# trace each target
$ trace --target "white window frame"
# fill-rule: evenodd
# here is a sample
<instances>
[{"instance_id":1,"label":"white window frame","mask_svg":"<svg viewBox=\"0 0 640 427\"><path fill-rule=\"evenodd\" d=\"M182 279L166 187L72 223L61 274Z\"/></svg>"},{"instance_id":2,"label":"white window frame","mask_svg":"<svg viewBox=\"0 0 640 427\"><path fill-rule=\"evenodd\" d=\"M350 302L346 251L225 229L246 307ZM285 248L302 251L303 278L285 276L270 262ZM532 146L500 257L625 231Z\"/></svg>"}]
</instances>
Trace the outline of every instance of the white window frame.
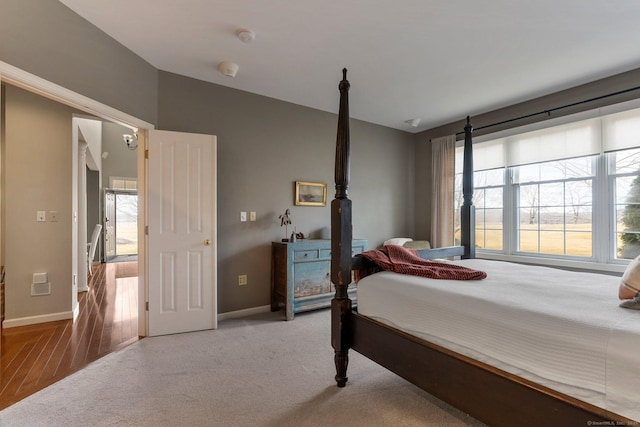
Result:
<instances>
[{"instance_id":1,"label":"white window frame","mask_svg":"<svg viewBox=\"0 0 640 427\"><path fill-rule=\"evenodd\" d=\"M555 258L591 262L597 262L602 259L597 257L595 247L594 231L596 219L594 201L597 185L597 181L601 178L597 174L598 170L597 167L599 155L592 160L592 167L593 173L591 176L582 178L570 178L546 180L521 182L515 184L513 178L509 184L514 195L514 204L509 206L512 214L511 218L517 218L519 208L518 202L520 191L522 185L539 185L561 183L565 184L571 182L592 180L592 191L591 198L592 202L591 209L592 215L591 228L591 256L587 257L572 255L522 251L518 246L518 237L519 233L518 220L513 225L513 230L509 230L514 236L512 249L512 253L516 255L536 257L551 257ZM563 231L563 235L566 243L567 232L565 227ZM516 169L515 167L510 169L512 178ZM542 230L539 226L537 230L538 236ZM568 206L565 203L564 207Z\"/></svg>"},{"instance_id":2,"label":"white window frame","mask_svg":"<svg viewBox=\"0 0 640 427\"><path fill-rule=\"evenodd\" d=\"M109 176L109 189L120 191L127 191L136 192L138 188L138 181L136 177L132 177ZM121 181L125 182L125 188L115 187L114 184L115 181ZM135 183L135 188L128 188L127 183L131 183L129 182Z\"/></svg>"},{"instance_id":3,"label":"white window frame","mask_svg":"<svg viewBox=\"0 0 640 427\"><path fill-rule=\"evenodd\" d=\"M603 149L596 158L593 181L592 210L592 258L546 254L526 253L517 251L516 209L517 193L513 178L513 168L505 166L505 182L503 194L503 251L482 249L478 248L476 252L478 258L493 259L545 265L616 273L623 272L629 260L616 259L615 213L613 209L615 191L614 186L615 176L609 175L609 167L606 154ZM547 121L476 138L474 143L481 143L485 141L491 141L546 127L556 126L596 117L606 120L604 116L640 108L640 99L619 104ZM600 136L604 137L605 133L603 129ZM601 242L608 242L604 246Z\"/></svg>"}]
</instances>

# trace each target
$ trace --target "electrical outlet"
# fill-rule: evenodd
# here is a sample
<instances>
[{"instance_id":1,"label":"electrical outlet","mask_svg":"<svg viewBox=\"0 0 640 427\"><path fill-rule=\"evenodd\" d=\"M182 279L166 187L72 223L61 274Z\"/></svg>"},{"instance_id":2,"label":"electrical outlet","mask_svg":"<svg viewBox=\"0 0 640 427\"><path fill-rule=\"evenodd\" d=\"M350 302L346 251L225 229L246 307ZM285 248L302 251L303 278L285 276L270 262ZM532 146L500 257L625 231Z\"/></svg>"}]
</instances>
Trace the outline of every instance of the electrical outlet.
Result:
<instances>
[{"instance_id":1,"label":"electrical outlet","mask_svg":"<svg viewBox=\"0 0 640 427\"><path fill-rule=\"evenodd\" d=\"M238 285L241 286L247 285L247 275L239 275L238 278Z\"/></svg>"},{"instance_id":2,"label":"electrical outlet","mask_svg":"<svg viewBox=\"0 0 640 427\"><path fill-rule=\"evenodd\" d=\"M250 221L255 222L256 220L256 213L255 211L251 211L250 214Z\"/></svg>"},{"instance_id":3,"label":"electrical outlet","mask_svg":"<svg viewBox=\"0 0 640 427\"><path fill-rule=\"evenodd\" d=\"M58 212L56 211L49 211L48 214L48 221L53 222L57 222L58 220Z\"/></svg>"}]
</instances>

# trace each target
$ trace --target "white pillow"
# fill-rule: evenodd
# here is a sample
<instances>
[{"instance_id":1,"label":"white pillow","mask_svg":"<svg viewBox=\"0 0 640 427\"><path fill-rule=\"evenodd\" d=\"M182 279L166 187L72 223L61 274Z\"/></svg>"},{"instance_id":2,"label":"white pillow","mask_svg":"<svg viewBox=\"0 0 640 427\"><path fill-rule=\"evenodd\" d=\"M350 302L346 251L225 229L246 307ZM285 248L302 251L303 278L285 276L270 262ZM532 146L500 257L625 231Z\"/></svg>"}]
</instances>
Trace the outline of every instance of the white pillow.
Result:
<instances>
[{"instance_id":1,"label":"white pillow","mask_svg":"<svg viewBox=\"0 0 640 427\"><path fill-rule=\"evenodd\" d=\"M385 241L383 245L385 246L390 245L395 245L402 246L407 242L413 241L413 239L411 238L393 238Z\"/></svg>"},{"instance_id":2,"label":"white pillow","mask_svg":"<svg viewBox=\"0 0 640 427\"><path fill-rule=\"evenodd\" d=\"M418 250L427 249L431 249L430 242L425 240L423 241L411 241L407 242L403 245L405 248L409 248Z\"/></svg>"},{"instance_id":3,"label":"white pillow","mask_svg":"<svg viewBox=\"0 0 640 427\"><path fill-rule=\"evenodd\" d=\"M623 275L621 280L621 284L634 291L640 292L640 255L630 262L625 271Z\"/></svg>"}]
</instances>

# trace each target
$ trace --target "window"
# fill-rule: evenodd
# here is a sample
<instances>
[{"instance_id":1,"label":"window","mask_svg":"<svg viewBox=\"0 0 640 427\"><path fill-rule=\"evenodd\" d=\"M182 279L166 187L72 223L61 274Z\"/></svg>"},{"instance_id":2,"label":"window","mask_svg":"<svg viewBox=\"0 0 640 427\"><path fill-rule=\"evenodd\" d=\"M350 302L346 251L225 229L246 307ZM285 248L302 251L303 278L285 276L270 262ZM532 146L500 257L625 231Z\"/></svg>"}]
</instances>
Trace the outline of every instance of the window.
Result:
<instances>
[{"instance_id":1,"label":"window","mask_svg":"<svg viewBox=\"0 0 640 427\"><path fill-rule=\"evenodd\" d=\"M503 247L503 218L504 180L505 168L474 172L474 188L473 203L476 208L476 244L478 248L501 251ZM457 172L455 188L455 244L460 244L460 209L463 203L462 188L462 174Z\"/></svg>"},{"instance_id":2,"label":"window","mask_svg":"<svg viewBox=\"0 0 640 427\"><path fill-rule=\"evenodd\" d=\"M134 191L137 190L137 178L117 177L110 177L110 188L116 190L130 190Z\"/></svg>"},{"instance_id":3,"label":"window","mask_svg":"<svg viewBox=\"0 0 640 427\"><path fill-rule=\"evenodd\" d=\"M593 208L592 210L595 156L584 157L515 167L513 171L517 218L516 225L517 246L516 251L523 252L586 257L592 257L593 241L592 237L593 221Z\"/></svg>"},{"instance_id":4,"label":"window","mask_svg":"<svg viewBox=\"0 0 640 427\"><path fill-rule=\"evenodd\" d=\"M615 257L623 259L632 259L640 253L640 149L631 149L622 151L610 153L608 157L609 181L609 187L613 189L613 209L615 244Z\"/></svg>"},{"instance_id":5,"label":"window","mask_svg":"<svg viewBox=\"0 0 640 427\"><path fill-rule=\"evenodd\" d=\"M501 134L483 142L474 140L474 191L473 202L476 208L476 243L479 253L532 257L551 258L601 263L618 263L640 255L640 108L613 114L598 113L598 117L566 123L526 132L514 130L509 135ZM456 151L455 207L456 211L456 243L460 242L459 227L459 214L462 201L461 178L463 150L460 146ZM593 111L584 114L594 117Z\"/></svg>"}]
</instances>

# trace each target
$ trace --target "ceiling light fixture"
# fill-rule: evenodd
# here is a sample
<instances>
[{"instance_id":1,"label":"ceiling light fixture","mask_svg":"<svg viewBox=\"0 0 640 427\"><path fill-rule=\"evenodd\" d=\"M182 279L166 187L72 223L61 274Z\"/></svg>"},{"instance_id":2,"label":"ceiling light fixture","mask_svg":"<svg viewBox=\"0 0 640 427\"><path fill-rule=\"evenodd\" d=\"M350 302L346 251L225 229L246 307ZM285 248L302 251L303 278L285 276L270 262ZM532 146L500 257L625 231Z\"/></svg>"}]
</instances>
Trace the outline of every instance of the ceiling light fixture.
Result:
<instances>
[{"instance_id":1,"label":"ceiling light fixture","mask_svg":"<svg viewBox=\"0 0 640 427\"><path fill-rule=\"evenodd\" d=\"M407 120L404 122L408 124L412 127L417 127L419 124L421 120L420 118L415 118L413 119Z\"/></svg>"},{"instance_id":2,"label":"ceiling light fixture","mask_svg":"<svg viewBox=\"0 0 640 427\"><path fill-rule=\"evenodd\" d=\"M224 75L230 77L235 77L237 73L239 68L237 64L232 62L227 61L221 62L218 67L218 70Z\"/></svg>"},{"instance_id":3,"label":"ceiling light fixture","mask_svg":"<svg viewBox=\"0 0 640 427\"><path fill-rule=\"evenodd\" d=\"M122 136L125 144L129 150L135 150L138 146L138 137L137 132L134 132L133 135L127 134L123 134ZM103 156L103 158L107 158L105 157Z\"/></svg>"},{"instance_id":4,"label":"ceiling light fixture","mask_svg":"<svg viewBox=\"0 0 640 427\"><path fill-rule=\"evenodd\" d=\"M245 29L241 29L236 32L237 37L244 43L248 43L252 42L255 38L255 34L253 31Z\"/></svg>"}]
</instances>

